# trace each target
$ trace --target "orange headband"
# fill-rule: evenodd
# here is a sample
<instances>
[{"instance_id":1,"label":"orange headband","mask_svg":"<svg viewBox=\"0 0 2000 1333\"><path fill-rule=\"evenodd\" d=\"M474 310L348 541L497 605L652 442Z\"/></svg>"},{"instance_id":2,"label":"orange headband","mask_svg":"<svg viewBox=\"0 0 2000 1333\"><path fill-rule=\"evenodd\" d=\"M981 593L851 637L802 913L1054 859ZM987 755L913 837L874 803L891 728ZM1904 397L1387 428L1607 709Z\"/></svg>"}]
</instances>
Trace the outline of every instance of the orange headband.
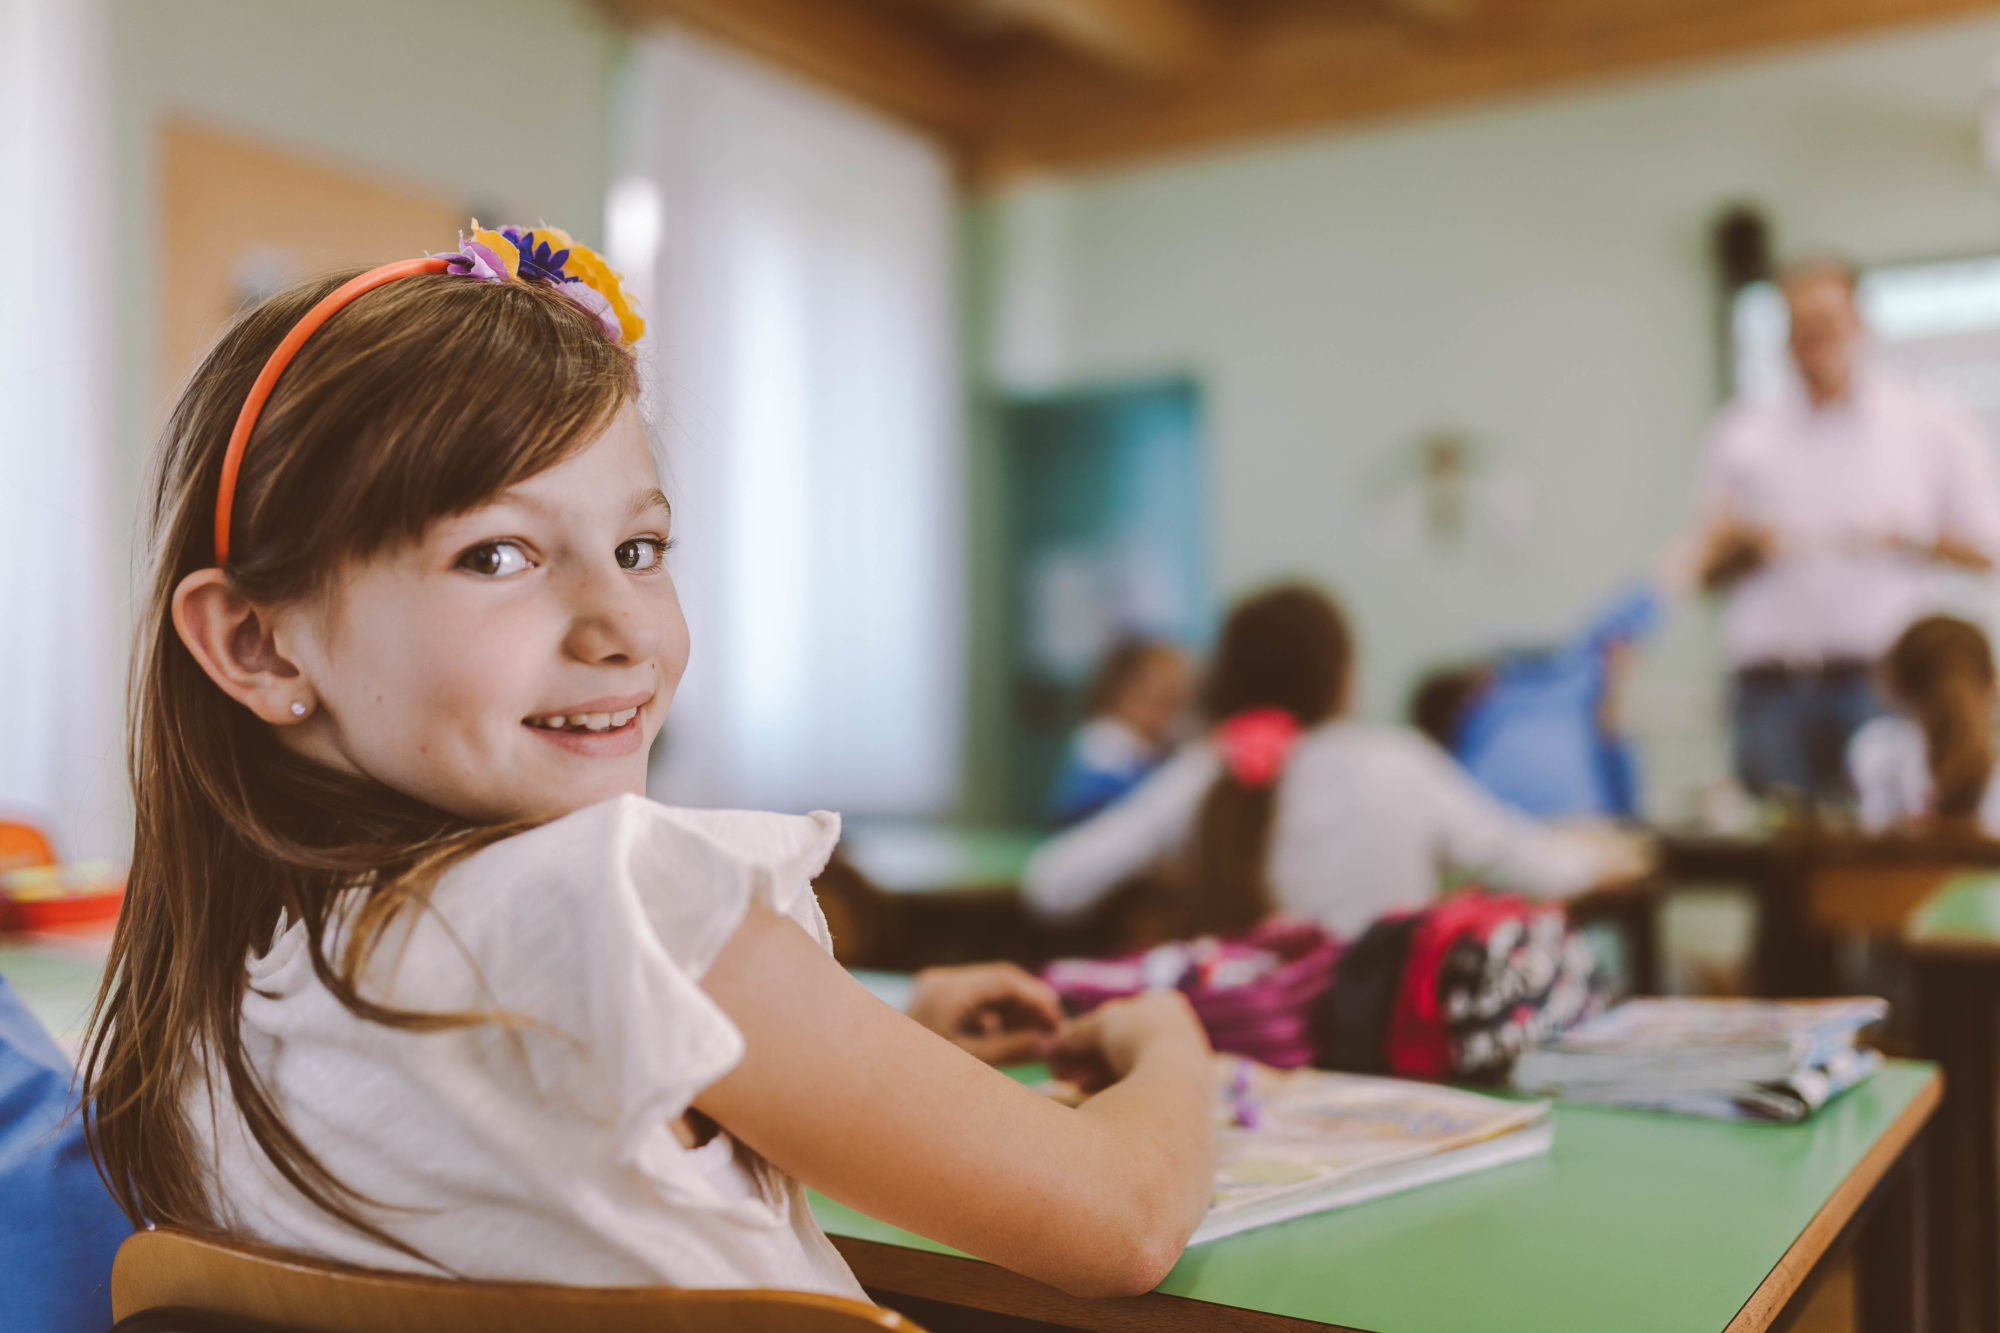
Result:
<instances>
[{"instance_id":1,"label":"orange headband","mask_svg":"<svg viewBox=\"0 0 2000 1333\"><path fill-rule=\"evenodd\" d=\"M215 518L214 546L216 567L226 566L234 492L243 455L265 403L285 369L302 346L333 314L361 295L394 280L416 274L445 272L452 257L439 256L401 261L377 267L350 280L321 300L295 325L270 356L252 386L235 423L222 463Z\"/></svg>"}]
</instances>

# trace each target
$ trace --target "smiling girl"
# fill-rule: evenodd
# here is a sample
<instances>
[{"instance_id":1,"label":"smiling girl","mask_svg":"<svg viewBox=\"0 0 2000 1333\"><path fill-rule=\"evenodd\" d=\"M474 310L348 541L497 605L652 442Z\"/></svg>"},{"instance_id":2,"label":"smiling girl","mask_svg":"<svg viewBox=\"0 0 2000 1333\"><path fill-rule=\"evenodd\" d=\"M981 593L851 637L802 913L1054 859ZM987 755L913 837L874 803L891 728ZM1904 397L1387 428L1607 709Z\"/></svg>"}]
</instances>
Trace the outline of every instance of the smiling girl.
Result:
<instances>
[{"instance_id":1,"label":"smiling girl","mask_svg":"<svg viewBox=\"0 0 2000 1333\"><path fill-rule=\"evenodd\" d=\"M839 836L835 817L671 810L643 798L646 757L686 664L690 640L666 566L672 521L635 403L635 318L603 263L561 233L507 231L462 240L460 253L283 292L235 320L192 377L168 423L151 506L152 562L134 670L132 759L137 829L127 896L84 1064L92 1140L112 1189L133 1219L231 1235L363 1265L561 1283L789 1287L861 1295L807 1209L802 1182L869 1213L1081 1294L1144 1291L1166 1273L1207 1204L1212 1165L1205 1042L1176 996L1105 1007L1055 1037L1050 1060L1104 1090L1078 1110L1050 1103L873 998L836 966L809 884Z\"/></svg>"}]
</instances>

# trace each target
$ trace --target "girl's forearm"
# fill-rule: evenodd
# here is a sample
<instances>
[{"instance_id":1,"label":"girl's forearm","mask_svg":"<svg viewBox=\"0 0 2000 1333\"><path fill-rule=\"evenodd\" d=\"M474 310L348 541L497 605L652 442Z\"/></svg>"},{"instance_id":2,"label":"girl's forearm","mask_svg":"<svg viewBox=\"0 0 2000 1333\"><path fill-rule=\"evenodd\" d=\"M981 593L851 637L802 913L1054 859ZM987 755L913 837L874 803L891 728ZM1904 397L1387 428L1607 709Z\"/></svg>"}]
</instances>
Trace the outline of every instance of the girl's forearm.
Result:
<instances>
[{"instance_id":1,"label":"girl's forearm","mask_svg":"<svg viewBox=\"0 0 2000 1333\"><path fill-rule=\"evenodd\" d=\"M1127 1076L1086 1102L1079 1113L1100 1123L1115 1146L1126 1197L1132 1206L1142 1207L1175 1258L1206 1212L1213 1194L1215 1151L1212 1111L1213 1086L1208 1052L1192 1045L1159 1043L1142 1052Z\"/></svg>"}]
</instances>

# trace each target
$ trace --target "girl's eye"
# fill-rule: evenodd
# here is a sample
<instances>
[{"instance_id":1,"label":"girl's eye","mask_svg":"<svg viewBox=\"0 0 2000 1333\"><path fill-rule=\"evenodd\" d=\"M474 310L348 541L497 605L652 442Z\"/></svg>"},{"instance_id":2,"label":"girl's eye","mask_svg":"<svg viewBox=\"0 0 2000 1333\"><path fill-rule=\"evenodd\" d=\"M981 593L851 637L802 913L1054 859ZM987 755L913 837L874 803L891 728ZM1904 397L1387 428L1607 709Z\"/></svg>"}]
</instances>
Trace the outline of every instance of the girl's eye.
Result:
<instances>
[{"instance_id":1,"label":"girl's eye","mask_svg":"<svg viewBox=\"0 0 2000 1333\"><path fill-rule=\"evenodd\" d=\"M619 566L627 571L645 572L659 567L663 562L666 551L671 549L672 541L649 537L632 539L618 545L615 553Z\"/></svg>"},{"instance_id":2,"label":"girl's eye","mask_svg":"<svg viewBox=\"0 0 2000 1333\"><path fill-rule=\"evenodd\" d=\"M524 571L532 566L528 556L518 543L511 541L494 541L480 544L469 549L460 556L457 562L459 568L487 577L503 577Z\"/></svg>"}]
</instances>

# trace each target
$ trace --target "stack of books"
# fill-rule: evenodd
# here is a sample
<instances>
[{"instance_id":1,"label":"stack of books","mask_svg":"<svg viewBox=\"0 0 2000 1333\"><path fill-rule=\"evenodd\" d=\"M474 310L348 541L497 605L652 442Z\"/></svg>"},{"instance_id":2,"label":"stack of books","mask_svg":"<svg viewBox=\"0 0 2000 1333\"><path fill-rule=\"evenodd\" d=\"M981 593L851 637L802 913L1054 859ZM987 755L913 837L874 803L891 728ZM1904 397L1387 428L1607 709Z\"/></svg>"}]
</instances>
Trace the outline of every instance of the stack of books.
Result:
<instances>
[{"instance_id":1,"label":"stack of books","mask_svg":"<svg viewBox=\"0 0 2000 1333\"><path fill-rule=\"evenodd\" d=\"M1800 1001L1645 999L1629 1001L1525 1053L1514 1066L1513 1081L1517 1089L1564 1100L1653 1109L1717 1118L1795 1121L1806 1117L1835 1095L1871 1076L1883 1061L1879 1053L1857 1043L1861 1032L1887 1017L1887 1003L1874 997Z\"/></svg>"}]
</instances>

